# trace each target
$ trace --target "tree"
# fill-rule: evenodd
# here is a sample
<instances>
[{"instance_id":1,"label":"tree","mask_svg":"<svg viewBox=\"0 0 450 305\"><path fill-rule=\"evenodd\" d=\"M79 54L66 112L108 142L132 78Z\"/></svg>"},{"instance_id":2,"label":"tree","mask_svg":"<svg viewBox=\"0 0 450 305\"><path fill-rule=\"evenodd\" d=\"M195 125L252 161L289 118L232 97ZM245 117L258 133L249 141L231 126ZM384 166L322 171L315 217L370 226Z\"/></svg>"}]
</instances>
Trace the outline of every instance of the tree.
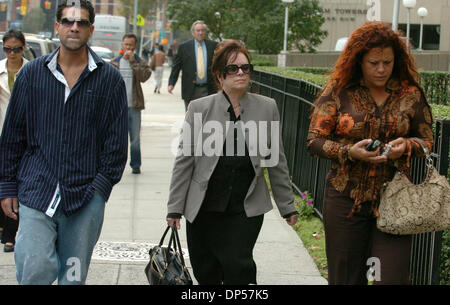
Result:
<instances>
[{"instance_id":1,"label":"tree","mask_svg":"<svg viewBox=\"0 0 450 305\"><path fill-rule=\"evenodd\" d=\"M307 22L289 22L289 27L293 34L289 36L288 42L292 44L293 43L300 52L313 52L315 51L314 47L321 43L322 40L327 37L328 33L320 29L325 20L322 14L323 12L317 0L313 1L306 1L296 2L289 11L289 20L295 19L296 20L307 20Z\"/></svg>"},{"instance_id":2,"label":"tree","mask_svg":"<svg viewBox=\"0 0 450 305\"><path fill-rule=\"evenodd\" d=\"M168 7L168 14L170 18L175 20L172 25L172 29L180 29L189 30L193 21L200 19L205 21L213 39L233 38L243 40L249 49L255 49L258 53L273 54L278 54L282 50L284 27L284 7L281 0L170 0ZM315 48L328 33L320 29L325 20L322 16L322 11L317 0L297 0L290 8L289 22L291 34L288 41L293 44L302 52L313 52Z\"/></svg>"},{"instance_id":3,"label":"tree","mask_svg":"<svg viewBox=\"0 0 450 305\"><path fill-rule=\"evenodd\" d=\"M138 13L142 15L145 18L149 15L150 11L156 7L156 4L157 0L140 0L138 4ZM119 9L119 13L123 16L124 16L130 19L128 20L133 20L134 8L134 1L136 0L120 0L122 5L123 6Z\"/></svg>"},{"instance_id":4,"label":"tree","mask_svg":"<svg viewBox=\"0 0 450 305\"><path fill-rule=\"evenodd\" d=\"M38 33L44 29L44 25L46 22L46 15L42 10L40 7L35 7L30 9L27 14L24 18L23 23L23 32L32 33Z\"/></svg>"}]
</instances>

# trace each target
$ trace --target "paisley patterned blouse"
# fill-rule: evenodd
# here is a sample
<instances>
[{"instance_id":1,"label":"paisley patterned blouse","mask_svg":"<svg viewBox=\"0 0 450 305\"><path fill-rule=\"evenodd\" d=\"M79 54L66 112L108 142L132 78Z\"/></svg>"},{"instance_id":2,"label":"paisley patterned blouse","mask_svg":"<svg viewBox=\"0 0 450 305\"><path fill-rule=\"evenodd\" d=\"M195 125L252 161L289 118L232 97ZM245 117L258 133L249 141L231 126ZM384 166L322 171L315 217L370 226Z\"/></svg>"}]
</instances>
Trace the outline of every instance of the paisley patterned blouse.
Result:
<instances>
[{"instance_id":1,"label":"paisley patterned blouse","mask_svg":"<svg viewBox=\"0 0 450 305\"><path fill-rule=\"evenodd\" d=\"M386 182L391 180L397 170L409 172L411 157L423 157L424 153L419 141L426 145L431 152L433 144L432 121L431 110L421 90L414 86L410 86L407 81L401 82L392 78L386 85L386 90L390 95L381 107L377 105L363 81L346 86L338 95L336 88L331 84L326 86L317 100L313 111L307 141L307 146L310 153L314 156L331 159L332 165L326 180L338 191L343 192L355 201L354 205L349 217L351 217L355 211L359 211L362 202L371 201L374 217L378 216L377 208L379 203L380 190ZM377 165L358 160L352 161L348 158L349 149L356 143L367 138L380 140L383 145L399 137L404 137L407 141L407 148L401 158Z\"/></svg>"}]
</instances>

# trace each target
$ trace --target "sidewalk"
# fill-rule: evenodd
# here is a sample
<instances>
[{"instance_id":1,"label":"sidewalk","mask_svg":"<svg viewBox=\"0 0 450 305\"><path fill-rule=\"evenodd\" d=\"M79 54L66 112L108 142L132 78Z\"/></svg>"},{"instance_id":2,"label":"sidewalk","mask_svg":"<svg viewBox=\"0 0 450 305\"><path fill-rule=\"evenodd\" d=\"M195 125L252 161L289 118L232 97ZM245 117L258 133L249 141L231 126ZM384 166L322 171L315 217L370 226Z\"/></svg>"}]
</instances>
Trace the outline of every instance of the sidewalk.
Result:
<instances>
[{"instance_id":1,"label":"sidewalk","mask_svg":"<svg viewBox=\"0 0 450 305\"><path fill-rule=\"evenodd\" d=\"M181 98L181 78L172 95L167 93L167 80L171 69L165 67L163 85L160 95L153 94L154 86L153 76L143 85L144 95L146 99L146 108L143 112L141 142L142 160L141 175L132 175L128 163L121 181L114 188L106 207L105 217L101 236L94 252L86 284L95 285L144 285L148 284L143 270L148 260L148 248L158 243L166 226L166 206L174 157L171 151L172 142L176 138L178 129L173 128L174 123L184 121L184 104ZM254 251L254 257L258 270L258 284L267 285L294 285L327 284L326 280L321 276L315 264L295 232L281 217L274 203L274 210L266 214L261 232ZM1 246L0 251L0 284L16 284L13 253L4 253ZM183 219L180 235L182 246L186 248L185 222ZM188 256L186 262L190 268Z\"/></svg>"}]
</instances>

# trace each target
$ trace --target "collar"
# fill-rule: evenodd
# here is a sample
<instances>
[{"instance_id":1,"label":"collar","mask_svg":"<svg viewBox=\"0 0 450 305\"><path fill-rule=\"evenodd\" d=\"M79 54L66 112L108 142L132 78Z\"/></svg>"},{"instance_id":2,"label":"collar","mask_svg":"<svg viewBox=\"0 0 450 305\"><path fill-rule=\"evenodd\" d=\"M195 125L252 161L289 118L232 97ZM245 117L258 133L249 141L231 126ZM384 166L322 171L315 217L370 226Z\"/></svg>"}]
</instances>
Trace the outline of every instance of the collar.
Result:
<instances>
[{"instance_id":1,"label":"collar","mask_svg":"<svg viewBox=\"0 0 450 305\"><path fill-rule=\"evenodd\" d=\"M196 39L192 39L194 40L195 47L198 48L199 43L201 46L206 46L205 41L204 39L200 44Z\"/></svg>"},{"instance_id":2,"label":"collar","mask_svg":"<svg viewBox=\"0 0 450 305\"><path fill-rule=\"evenodd\" d=\"M8 58L4 58L4 59L0 61L0 74L6 73L8 72L7 69L6 65L7 59ZM23 58L23 61L22 66L19 70L20 72L20 69L29 61L25 58Z\"/></svg>"},{"instance_id":3,"label":"collar","mask_svg":"<svg viewBox=\"0 0 450 305\"><path fill-rule=\"evenodd\" d=\"M95 54L89 46L87 46L88 52L88 68L90 72L91 72L100 66L104 65L103 64L102 60ZM44 66L45 65L53 72L57 70L57 55L59 52L60 47L59 47L49 55L44 62Z\"/></svg>"},{"instance_id":4,"label":"collar","mask_svg":"<svg viewBox=\"0 0 450 305\"><path fill-rule=\"evenodd\" d=\"M225 98L223 100L222 98L221 106L224 107L224 110L229 112L230 106L232 110L232 105L230 100L228 96L225 92L226 91L221 90L220 92L219 90L219 94ZM240 108L240 112L243 113L244 113L245 108L246 108L248 96L248 92L245 92L244 95L239 98Z\"/></svg>"},{"instance_id":5,"label":"collar","mask_svg":"<svg viewBox=\"0 0 450 305\"><path fill-rule=\"evenodd\" d=\"M400 90L401 88L401 81L396 78L391 78L387 81L386 85L386 89L391 92ZM356 80L352 81L347 85L343 88L349 88L357 86L359 86L364 88L368 88L365 83L363 78L362 78L358 81Z\"/></svg>"}]
</instances>

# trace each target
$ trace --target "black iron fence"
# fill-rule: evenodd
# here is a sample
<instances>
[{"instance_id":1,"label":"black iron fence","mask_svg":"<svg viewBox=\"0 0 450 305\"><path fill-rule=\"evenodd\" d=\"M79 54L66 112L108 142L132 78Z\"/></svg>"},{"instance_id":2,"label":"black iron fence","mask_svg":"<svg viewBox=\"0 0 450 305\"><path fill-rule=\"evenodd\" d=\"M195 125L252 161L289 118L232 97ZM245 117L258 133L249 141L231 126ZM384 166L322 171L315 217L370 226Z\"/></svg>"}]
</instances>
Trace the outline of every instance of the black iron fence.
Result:
<instances>
[{"instance_id":1,"label":"black iron fence","mask_svg":"<svg viewBox=\"0 0 450 305\"><path fill-rule=\"evenodd\" d=\"M311 157L306 149L306 140L309 126L312 104L320 90L320 86L302 80L294 79L262 71L254 71L252 75L251 92L257 93L274 98L279 107L283 142L294 189L299 193L306 190L310 192L314 199L314 208L319 217L322 218L324 192L326 176L331 166L330 160ZM433 232L424 234L414 235L413 242L411 269L412 283L418 285L439 284L440 259L442 232ZM448 175L449 155L450 121L446 120L437 120L435 127L435 142L432 156L435 162L435 166L442 175ZM417 159L413 161L412 174L416 183L423 179L425 171L424 159Z\"/></svg>"}]
</instances>

